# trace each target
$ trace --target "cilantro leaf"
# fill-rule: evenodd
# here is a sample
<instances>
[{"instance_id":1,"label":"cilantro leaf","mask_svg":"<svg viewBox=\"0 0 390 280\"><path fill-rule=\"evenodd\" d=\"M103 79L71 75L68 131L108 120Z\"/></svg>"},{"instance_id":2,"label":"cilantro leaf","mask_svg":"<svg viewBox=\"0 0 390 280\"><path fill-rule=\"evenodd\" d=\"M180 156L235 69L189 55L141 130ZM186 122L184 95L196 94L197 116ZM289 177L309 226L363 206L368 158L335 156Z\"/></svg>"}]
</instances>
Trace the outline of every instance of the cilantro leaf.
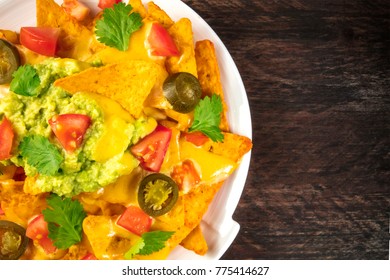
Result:
<instances>
[{"instance_id":1,"label":"cilantro leaf","mask_svg":"<svg viewBox=\"0 0 390 280\"><path fill-rule=\"evenodd\" d=\"M175 232L161 231L154 231L150 232L143 233L141 237L144 241L145 244L141 249L138 254L143 255L148 255L154 252L156 252L164 248L165 247L165 243L174 233Z\"/></svg>"},{"instance_id":2,"label":"cilantro leaf","mask_svg":"<svg viewBox=\"0 0 390 280\"><path fill-rule=\"evenodd\" d=\"M129 260L134 258L134 256L138 254L145 245L145 243L143 239L141 237L130 249L130 250L125 253L124 257Z\"/></svg>"},{"instance_id":3,"label":"cilantro leaf","mask_svg":"<svg viewBox=\"0 0 390 280\"><path fill-rule=\"evenodd\" d=\"M132 259L136 255L149 255L155 252L159 251L165 247L165 242L175 233L170 231L153 231L151 232L147 232L142 235L140 240L130 248L130 249L125 255L125 259Z\"/></svg>"},{"instance_id":4,"label":"cilantro leaf","mask_svg":"<svg viewBox=\"0 0 390 280\"><path fill-rule=\"evenodd\" d=\"M13 74L13 79L10 84L10 90L15 93L20 95L27 96L37 96L39 92L36 90L40 84L40 79L37 70L32 66L27 64L19 67Z\"/></svg>"},{"instance_id":5,"label":"cilantro leaf","mask_svg":"<svg viewBox=\"0 0 390 280\"><path fill-rule=\"evenodd\" d=\"M96 29L95 33L97 36L98 41L108 46L117 48L118 50L125 51L128 49L129 41L131 34L141 28L142 24L142 19L139 13L134 12L130 14L132 7L131 5L127 5L122 2L113 5L113 8L107 8L103 10L103 15L102 19L98 20L96 24Z\"/></svg>"},{"instance_id":6,"label":"cilantro leaf","mask_svg":"<svg viewBox=\"0 0 390 280\"><path fill-rule=\"evenodd\" d=\"M27 163L37 169L38 173L45 175L55 175L58 171L63 160L63 158L61 154L55 146L46 138L40 135L25 136L19 145L19 149L22 156L27 159Z\"/></svg>"},{"instance_id":7,"label":"cilantro leaf","mask_svg":"<svg viewBox=\"0 0 390 280\"><path fill-rule=\"evenodd\" d=\"M221 99L218 95L214 94L210 97L206 96L203 100L201 100L195 108L194 115L194 121L188 131L200 131L206 135L215 142L219 142L223 141L224 137L219 127L221 119L221 115L223 108Z\"/></svg>"},{"instance_id":8,"label":"cilantro leaf","mask_svg":"<svg viewBox=\"0 0 390 280\"><path fill-rule=\"evenodd\" d=\"M81 204L78 200L73 200L70 198L65 198L63 199L57 195L52 194L47 198L47 202L50 208L48 208L42 211L45 220L48 224L49 233L48 237L53 240L56 247L60 249L66 249L82 240L82 223L86 215L86 214Z\"/></svg>"}]
</instances>

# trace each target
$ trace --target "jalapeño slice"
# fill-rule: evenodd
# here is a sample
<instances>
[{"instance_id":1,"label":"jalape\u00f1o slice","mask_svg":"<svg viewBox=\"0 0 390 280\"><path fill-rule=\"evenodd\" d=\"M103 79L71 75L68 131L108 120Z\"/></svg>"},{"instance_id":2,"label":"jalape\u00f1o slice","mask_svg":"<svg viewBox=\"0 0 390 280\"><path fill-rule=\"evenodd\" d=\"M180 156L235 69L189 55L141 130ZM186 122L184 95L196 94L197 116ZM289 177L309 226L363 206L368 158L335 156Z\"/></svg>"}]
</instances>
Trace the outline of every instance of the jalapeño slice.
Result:
<instances>
[{"instance_id":1,"label":"jalape\u00f1o slice","mask_svg":"<svg viewBox=\"0 0 390 280\"><path fill-rule=\"evenodd\" d=\"M12 75L17 69L20 65L20 56L18 51L16 47L7 41L3 39L0 38L0 84L6 84L12 81Z\"/></svg>"},{"instance_id":2,"label":"jalape\u00f1o slice","mask_svg":"<svg viewBox=\"0 0 390 280\"><path fill-rule=\"evenodd\" d=\"M200 84L197 78L191 74L186 72L181 72L170 75L164 82L163 87L163 93L166 98L172 106L173 110L182 113L189 113L194 109L201 99L202 91Z\"/></svg>"},{"instance_id":3,"label":"jalape\u00f1o slice","mask_svg":"<svg viewBox=\"0 0 390 280\"><path fill-rule=\"evenodd\" d=\"M139 187L138 194L138 203L140 207L144 212L153 217L160 216L170 211L176 203L178 198L178 187L176 183L169 177L163 174L159 173L152 173L144 178L141 182Z\"/></svg>"},{"instance_id":4,"label":"jalape\u00f1o slice","mask_svg":"<svg viewBox=\"0 0 390 280\"><path fill-rule=\"evenodd\" d=\"M21 226L13 222L4 220L0 220L0 260L17 260L23 255L26 250L29 240L25 234L25 229Z\"/></svg>"}]
</instances>

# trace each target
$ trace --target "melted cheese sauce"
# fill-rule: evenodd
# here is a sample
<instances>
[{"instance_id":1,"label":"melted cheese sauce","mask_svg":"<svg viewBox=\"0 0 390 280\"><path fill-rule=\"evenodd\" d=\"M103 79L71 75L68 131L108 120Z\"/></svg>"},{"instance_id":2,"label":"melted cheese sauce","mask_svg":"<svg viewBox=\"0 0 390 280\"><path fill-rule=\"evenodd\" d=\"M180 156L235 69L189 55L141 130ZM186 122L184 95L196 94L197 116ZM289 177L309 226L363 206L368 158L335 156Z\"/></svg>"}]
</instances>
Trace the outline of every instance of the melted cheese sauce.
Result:
<instances>
[{"instance_id":1,"label":"melted cheese sauce","mask_svg":"<svg viewBox=\"0 0 390 280\"><path fill-rule=\"evenodd\" d=\"M198 166L199 172L202 182L211 184L216 183L225 179L234 171L237 166L237 163L227 158L214 154L194 145L191 143L181 139L180 146L180 154L181 160L190 159Z\"/></svg>"}]
</instances>

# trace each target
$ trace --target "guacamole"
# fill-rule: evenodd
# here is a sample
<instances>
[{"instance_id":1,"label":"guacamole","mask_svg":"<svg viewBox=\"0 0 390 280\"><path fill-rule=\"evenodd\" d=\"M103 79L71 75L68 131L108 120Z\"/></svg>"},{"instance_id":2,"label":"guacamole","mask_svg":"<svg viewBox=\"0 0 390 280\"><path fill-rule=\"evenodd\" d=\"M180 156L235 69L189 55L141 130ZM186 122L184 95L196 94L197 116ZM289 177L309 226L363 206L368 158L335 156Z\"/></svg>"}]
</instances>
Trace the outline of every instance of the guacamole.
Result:
<instances>
[{"instance_id":1,"label":"guacamole","mask_svg":"<svg viewBox=\"0 0 390 280\"><path fill-rule=\"evenodd\" d=\"M27 176L25 191L30 193L53 192L59 195L72 196L84 192L92 192L113 182L121 175L129 174L139 163L128 150L129 145L134 143L153 129L153 120L142 118L135 120L117 104L113 104L113 100L106 100L88 93L82 92L72 95L60 88L53 85L54 80L82 71L91 65L71 59L50 58L39 64L34 65L41 81L38 90L37 96L24 96L10 92L1 99L0 106L0 119L4 116L11 122L15 134L12 157L3 163L12 164L23 167ZM40 135L45 137L58 148L63 158L58 172L53 176L40 174L35 166L30 165L20 152L18 147L23 138L31 135ZM63 148L53 132L48 120L54 116L64 114L81 114L89 116L92 124L88 127L81 146L73 152L68 152ZM115 110L108 110L111 103Z\"/></svg>"}]
</instances>

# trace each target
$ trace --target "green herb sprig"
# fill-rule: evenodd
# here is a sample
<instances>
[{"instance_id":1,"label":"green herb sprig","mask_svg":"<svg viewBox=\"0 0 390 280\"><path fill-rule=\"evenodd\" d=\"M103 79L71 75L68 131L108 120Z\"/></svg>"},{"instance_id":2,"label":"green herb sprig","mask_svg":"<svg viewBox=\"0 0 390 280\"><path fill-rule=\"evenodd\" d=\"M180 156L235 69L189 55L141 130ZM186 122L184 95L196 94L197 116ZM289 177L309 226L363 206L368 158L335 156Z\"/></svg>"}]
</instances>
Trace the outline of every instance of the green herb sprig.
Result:
<instances>
[{"instance_id":1,"label":"green herb sprig","mask_svg":"<svg viewBox=\"0 0 390 280\"><path fill-rule=\"evenodd\" d=\"M81 204L78 200L73 200L70 198L66 198L62 199L59 195L52 194L47 198L47 202L50 207L42 211L45 220L48 224L49 233L48 237L53 240L56 247L60 249L66 249L82 240L82 223L86 215L86 214Z\"/></svg>"},{"instance_id":2,"label":"green herb sprig","mask_svg":"<svg viewBox=\"0 0 390 280\"><path fill-rule=\"evenodd\" d=\"M175 233L170 231L150 231L152 232L147 232L143 234L137 243L133 245L130 249L125 255L125 259L132 259L136 255L149 255L155 252L157 252L164 248L166 241Z\"/></svg>"},{"instance_id":3,"label":"green herb sprig","mask_svg":"<svg viewBox=\"0 0 390 280\"><path fill-rule=\"evenodd\" d=\"M142 18L139 13L135 12L131 13L132 7L131 5L127 5L123 2L117 3L119 4L114 4L112 8L107 8L103 10L102 19L98 20L96 24L96 29L95 33L97 37L98 41L108 46L116 48L122 51L126 51L129 45L129 41L131 34L140 29L142 25Z\"/></svg>"},{"instance_id":4,"label":"green herb sprig","mask_svg":"<svg viewBox=\"0 0 390 280\"><path fill-rule=\"evenodd\" d=\"M51 176L56 175L58 171L62 162L64 161L63 157L55 145L51 143L48 139L43 136L39 135L33 135L24 137L19 146L20 154L26 159L28 164L36 168L39 173L45 175Z\"/></svg>"},{"instance_id":5,"label":"green herb sprig","mask_svg":"<svg viewBox=\"0 0 390 280\"><path fill-rule=\"evenodd\" d=\"M37 70L32 66L28 64L19 67L13 74L13 79L10 84L10 90L15 93L19 95L28 96L37 96L39 92L38 89L40 85L40 79Z\"/></svg>"},{"instance_id":6,"label":"green herb sprig","mask_svg":"<svg viewBox=\"0 0 390 280\"><path fill-rule=\"evenodd\" d=\"M212 94L211 98L207 96L202 100L198 104L195 108L194 113L194 119L192 124L189 130L190 132L195 131L200 131L211 139L215 142L223 142L224 137L219 127L221 120L221 114L223 110L222 99L216 94Z\"/></svg>"}]
</instances>

